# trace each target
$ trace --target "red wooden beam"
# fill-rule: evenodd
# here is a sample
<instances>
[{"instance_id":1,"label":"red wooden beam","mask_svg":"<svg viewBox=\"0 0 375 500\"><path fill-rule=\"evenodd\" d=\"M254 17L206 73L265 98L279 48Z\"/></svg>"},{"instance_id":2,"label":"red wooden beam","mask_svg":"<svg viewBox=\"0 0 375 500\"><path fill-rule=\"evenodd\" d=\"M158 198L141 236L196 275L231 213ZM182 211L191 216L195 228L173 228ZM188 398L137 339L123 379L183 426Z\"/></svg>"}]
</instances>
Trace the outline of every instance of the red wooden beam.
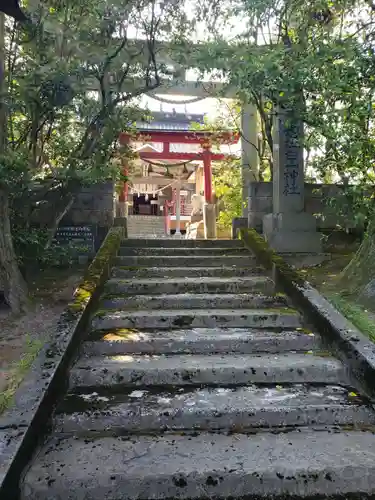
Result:
<instances>
[{"instance_id":1,"label":"red wooden beam","mask_svg":"<svg viewBox=\"0 0 375 500\"><path fill-rule=\"evenodd\" d=\"M136 141L169 143L190 144L201 144L207 142L218 142L222 144L234 144L238 142L240 135L238 132L231 132L225 131L221 132L191 131L143 131L132 134L125 132L121 132L119 139L121 144L128 144L130 140Z\"/></svg>"},{"instance_id":2,"label":"red wooden beam","mask_svg":"<svg viewBox=\"0 0 375 500\"><path fill-rule=\"evenodd\" d=\"M187 160L189 161L196 160L203 161L203 153L182 153L172 152L168 153L158 152L141 152L138 156L142 159L172 160L179 161ZM235 156L219 153L211 153L211 161L223 161L232 158L237 158Z\"/></svg>"}]
</instances>

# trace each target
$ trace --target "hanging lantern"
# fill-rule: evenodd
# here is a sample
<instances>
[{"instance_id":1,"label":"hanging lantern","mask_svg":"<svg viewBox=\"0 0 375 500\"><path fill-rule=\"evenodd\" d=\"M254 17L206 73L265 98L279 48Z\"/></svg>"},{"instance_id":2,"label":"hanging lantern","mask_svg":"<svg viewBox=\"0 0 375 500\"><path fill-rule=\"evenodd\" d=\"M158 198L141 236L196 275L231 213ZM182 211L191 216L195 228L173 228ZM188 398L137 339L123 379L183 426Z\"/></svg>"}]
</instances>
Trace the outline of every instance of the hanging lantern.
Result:
<instances>
[{"instance_id":1,"label":"hanging lantern","mask_svg":"<svg viewBox=\"0 0 375 500\"><path fill-rule=\"evenodd\" d=\"M145 196L145 201L148 201L149 197L148 193L146 193Z\"/></svg>"}]
</instances>

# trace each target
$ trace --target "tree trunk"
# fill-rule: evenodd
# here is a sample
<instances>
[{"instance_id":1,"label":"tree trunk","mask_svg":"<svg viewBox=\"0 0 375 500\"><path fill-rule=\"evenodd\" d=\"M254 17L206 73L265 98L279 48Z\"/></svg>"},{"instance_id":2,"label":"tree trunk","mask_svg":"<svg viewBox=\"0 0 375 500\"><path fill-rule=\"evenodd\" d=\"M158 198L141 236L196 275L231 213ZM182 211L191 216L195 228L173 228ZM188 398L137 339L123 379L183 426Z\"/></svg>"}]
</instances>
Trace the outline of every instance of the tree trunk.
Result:
<instances>
[{"instance_id":1,"label":"tree trunk","mask_svg":"<svg viewBox=\"0 0 375 500\"><path fill-rule=\"evenodd\" d=\"M0 264L5 298L13 313L19 314L27 309L28 302L27 287L18 266L17 259L14 249L11 231L9 215L9 202L7 193L0 188Z\"/></svg>"},{"instance_id":2,"label":"tree trunk","mask_svg":"<svg viewBox=\"0 0 375 500\"><path fill-rule=\"evenodd\" d=\"M375 212L374 210L370 219L367 230L363 240L358 250L346 268L343 270L340 282L342 287L346 293L350 294L365 300L369 299L373 301L375 297L375 268L374 264L375 260Z\"/></svg>"},{"instance_id":3,"label":"tree trunk","mask_svg":"<svg viewBox=\"0 0 375 500\"><path fill-rule=\"evenodd\" d=\"M63 200L59 200L60 202L57 207L55 204L54 216L51 220L50 224L48 226L48 236L46 244L45 249L49 248L51 245L56 232L60 223L64 216L68 213L74 202L74 195L70 194Z\"/></svg>"},{"instance_id":4,"label":"tree trunk","mask_svg":"<svg viewBox=\"0 0 375 500\"><path fill-rule=\"evenodd\" d=\"M7 192L0 188L0 275L4 291L5 298L13 313L19 314L27 308L28 299L27 292L27 287L19 269L16 255L14 250L10 224L9 205L9 201ZM4 97L6 90L4 76L4 62L5 58L4 41L4 15L0 12L0 155L5 155L7 143L7 134L6 107L4 101Z\"/></svg>"}]
</instances>

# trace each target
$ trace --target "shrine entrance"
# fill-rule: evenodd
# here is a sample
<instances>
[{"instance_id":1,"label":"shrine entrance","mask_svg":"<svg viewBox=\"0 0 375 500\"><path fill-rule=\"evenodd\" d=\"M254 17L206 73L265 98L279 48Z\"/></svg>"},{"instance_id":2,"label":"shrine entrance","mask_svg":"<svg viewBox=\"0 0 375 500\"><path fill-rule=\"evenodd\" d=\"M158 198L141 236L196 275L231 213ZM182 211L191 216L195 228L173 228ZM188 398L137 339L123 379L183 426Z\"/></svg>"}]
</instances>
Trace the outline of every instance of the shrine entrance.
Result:
<instances>
[{"instance_id":1,"label":"shrine entrance","mask_svg":"<svg viewBox=\"0 0 375 500\"><path fill-rule=\"evenodd\" d=\"M149 215L158 216L158 198L157 194L152 197L149 196L148 193L142 193L138 194L132 194L132 208L133 206L132 213L134 215Z\"/></svg>"},{"instance_id":2,"label":"shrine entrance","mask_svg":"<svg viewBox=\"0 0 375 500\"><path fill-rule=\"evenodd\" d=\"M155 215L161 211L165 219L165 230L166 234L174 233L179 236L189 216L184 214L186 205L184 201L185 187L190 185L193 189L194 194L204 193L203 219L204 223L204 234L207 239L216 238L216 213L212 183L212 161L222 161L230 157L230 155L219 152L219 145L237 143L240 135L232 132L154 131L136 133L135 136L125 132L120 135L120 144L125 147L131 147L138 143L149 145L146 149L138 148L138 157L144 162L142 176L133 173L124 155L122 161L123 174L127 177L119 197L120 212L126 217L129 213L129 188L144 185L151 186L151 191L158 194L155 204L160 208L155 211L151 211L152 202L146 204L146 195L142 204L143 194L138 193L136 203L133 193L133 213L140 214L142 210L148 211L148 215ZM186 145L191 146L189 151L173 151L171 145L181 146ZM172 198L165 195L166 187L172 191ZM158 149L152 145L162 145ZM195 173L195 180L190 180ZM200 177L197 172L203 173ZM198 168L203 165L203 169Z\"/></svg>"}]
</instances>

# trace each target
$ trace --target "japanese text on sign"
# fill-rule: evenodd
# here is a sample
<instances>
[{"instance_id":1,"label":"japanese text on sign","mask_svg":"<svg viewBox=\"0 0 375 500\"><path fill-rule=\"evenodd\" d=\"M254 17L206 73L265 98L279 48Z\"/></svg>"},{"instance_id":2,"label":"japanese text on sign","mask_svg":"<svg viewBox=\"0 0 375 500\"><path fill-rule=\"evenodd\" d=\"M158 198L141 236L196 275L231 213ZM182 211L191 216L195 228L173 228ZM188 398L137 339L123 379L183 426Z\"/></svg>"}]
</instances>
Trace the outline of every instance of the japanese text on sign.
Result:
<instances>
[{"instance_id":1,"label":"japanese text on sign","mask_svg":"<svg viewBox=\"0 0 375 500\"><path fill-rule=\"evenodd\" d=\"M301 195L298 181L300 176L299 169L304 167L300 164L302 156L300 140L301 139L300 128L300 124L289 119L288 123L284 122L284 138L285 142L284 171L284 186L283 193L285 196L292 195Z\"/></svg>"}]
</instances>

